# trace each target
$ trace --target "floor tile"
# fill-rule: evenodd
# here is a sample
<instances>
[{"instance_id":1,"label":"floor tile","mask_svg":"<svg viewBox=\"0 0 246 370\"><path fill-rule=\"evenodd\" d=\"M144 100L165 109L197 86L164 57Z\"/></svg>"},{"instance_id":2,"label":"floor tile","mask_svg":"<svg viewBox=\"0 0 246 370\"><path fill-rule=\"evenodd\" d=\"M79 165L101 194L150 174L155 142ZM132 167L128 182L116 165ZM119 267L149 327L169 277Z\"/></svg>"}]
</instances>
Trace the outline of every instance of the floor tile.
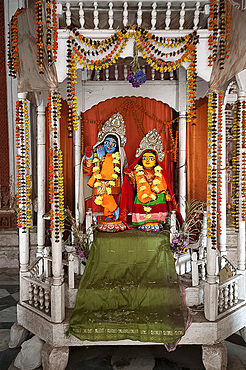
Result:
<instances>
[{"instance_id":1,"label":"floor tile","mask_svg":"<svg viewBox=\"0 0 246 370\"><path fill-rule=\"evenodd\" d=\"M16 306L16 302L17 303L15 298L14 298L10 295L5 297L4 297L0 299L0 311L3 311L1 310L8 308L6 307Z\"/></svg>"},{"instance_id":2,"label":"floor tile","mask_svg":"<svg viewBox=\"0 0 246 370\"><path fill-rule=\"evenodd\" d=\"M17 307L15 306L11 306L13 307L9 307L1 311L0 312L0 322L15 322L16 320Z\"/></svg>"},{"instance_id":3,"label":"floor tile","mask_svg":"<svg viewBox=\"0 0 246 370\"><path fill-rule=\"evenodd\" d=\"M16 302L20 301L19 300L19 291L13 294L10 295L15 299Z\"/></svg>"},{"instance_id":4,"label":"floor tile","mask_svg":"<svg viewBox=\"0 0 246 370\"><path fill-rule=\"evenodd\" d=\"M9 292L5 289L1 289L0 287L0 299L4 297L9 296Z\"/></svg>"},{"instance_id":5,"label":"floor tile","mask_svg":"<svg viewBox=\"0 0 246 370\"><path fill-rule=\"evenodd\" d=\"M5 289L11 294L13 294L19 291L19 285L8 285L4 287L6 288Z\"/></svg>"},{"instance_id":6,"label":"floor tile","mask_svg":"<svg viewBox=\"0 0 246 370\"><path fill-rule=\"evenodd\" d=\"M0 351L4 351L4 350L8 349L8 345L10 337L10 330L6 329L1 329L0 332Z\"/></svg>"}]
</instances>

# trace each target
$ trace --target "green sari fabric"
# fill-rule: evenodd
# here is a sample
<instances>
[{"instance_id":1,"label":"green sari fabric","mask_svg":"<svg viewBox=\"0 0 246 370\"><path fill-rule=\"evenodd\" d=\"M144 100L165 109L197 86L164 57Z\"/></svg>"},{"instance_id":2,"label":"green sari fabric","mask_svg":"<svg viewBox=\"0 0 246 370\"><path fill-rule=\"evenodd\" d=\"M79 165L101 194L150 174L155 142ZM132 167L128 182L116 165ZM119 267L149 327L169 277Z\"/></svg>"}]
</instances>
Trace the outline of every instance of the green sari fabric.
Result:
<instances>
[{"instance_id":1,"label":"green sari fabric","mask_svg":"<svg viewBox=\"0 0 246 370\"><path fill-rule=\"evenodd\" d=\"M94 240L88 261L78 289L75 307L70 320L68 332L82 340L97 341L111 341L127 339L136 340L144 342L169 343L174 342L184 334L184 322L178 278L176 274L174 261L169 242L169 234L162 232L154 233L135 230L127 230L122 232L112 234L95 232Z\"/></svg>"}]
</instances>

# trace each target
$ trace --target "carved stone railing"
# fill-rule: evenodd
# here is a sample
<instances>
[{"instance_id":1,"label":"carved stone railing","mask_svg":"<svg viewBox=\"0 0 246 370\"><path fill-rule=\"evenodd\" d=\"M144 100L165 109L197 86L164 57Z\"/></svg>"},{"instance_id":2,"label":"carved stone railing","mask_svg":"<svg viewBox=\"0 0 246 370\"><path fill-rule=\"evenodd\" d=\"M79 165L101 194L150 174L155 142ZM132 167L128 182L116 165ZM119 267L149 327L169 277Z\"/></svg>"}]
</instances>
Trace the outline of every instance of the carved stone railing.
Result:
<instances>
[{"instance_id":1,"label":"carved stone railing","mask_svg":"<svg viewBox=\"0 0 246 370\"><path fill-rule=\"evenodd\" d=\"M229 279L224 282L219 284L218 295L218 318L220 318L234 309L239 305L243 304L244 302L239 299L239 283L242 278L242 275L235 275Z\"/></svg>"},{"instance_id":2,"label":"carved stone railing","mask_svg":"<svg viewBox=\"0 0 246 370\"><path fill-rule=\"evenodd\" d=\"M186 2L177 0L169 1L124 1L116 0L110 2L106 0L94 1L90 2L57 0L57 11L60 18L60 28L75 26L81 29L108 29L110 30L134 24L153 30L160 29L164 30L177 29L181 30L188 29L207 28L207 21L209 10L208 1L190 1Z\"/></svg>"}]
</instances>

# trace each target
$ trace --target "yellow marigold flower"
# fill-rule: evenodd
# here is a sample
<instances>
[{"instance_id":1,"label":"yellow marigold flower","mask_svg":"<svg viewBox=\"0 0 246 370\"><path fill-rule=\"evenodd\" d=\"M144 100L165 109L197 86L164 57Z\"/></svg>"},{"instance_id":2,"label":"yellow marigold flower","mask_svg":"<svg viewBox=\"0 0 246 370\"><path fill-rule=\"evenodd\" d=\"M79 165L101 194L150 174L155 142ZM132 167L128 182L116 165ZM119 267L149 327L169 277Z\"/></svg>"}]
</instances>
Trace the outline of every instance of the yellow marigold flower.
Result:
<instances>
[{"instance_id":1,"label":"yellow marigold flower","mask_svg":"<svg viewBox=\"0 0 246 370\"><path fill-rule=\"evenodd\" d=\"M161 165L160 167L159 165L155 167L154 170L156 172L161 172L162 170Z\"/></svg>"},{"instance_id":2,"label":"yellow marigold flower","mask_svg":"<svg viewBox=\"0 0 246 370\"><path fill-rule=\"evenodd\" d=\"M155 186L154 188L153 186L153 191L157 192L158 194L159 190L157 186Z\"/></svg>"},{"instance_id":3,"label":"yellow marigold flower","mask_svg":"<svg viewBox=\"0 0 246 370\"><path fill-rule=\"evenodd\" d=\"M157 185L161 183L161 181L157 179L156 178L153 182L153 185Z\"/></svg>"},{"instance_id":4,"label":"yellow marigold flower","mask_svg":"<svg viewBox=\"0 0 246 370\"><path fill-rule=\"evenodd\" d=\"M115 164L119 164L121 162L117 159L113 159L113 163Z\"/></svg>"},{"instance_id":5,"label":"yellow marigold flower","mask_svg":"<svg viewBox=\"0 0 246 370\"><path fill-rule=\"evenodd\" d=\"M100 187L102 185L101 182L97 181L96 181L94 185L96 187Z\"/></svg>"},{"instance_id":6,"label":"yellow marigold flower","mask_svg":"<svg viewBox=\"0 0 246 370\"><path fill-rule=\"evenodd\" d=\"M137 171L143 170L143 166L142 166L138 164L134 167Z\"/></svg>"},{"instance_id":7,"label":"yellow marigold flower","mask_svg":"<svg viewBox=\"0 0 246 370\"><path fill-rule=\"evenodd\" d=\"M111 186L115 186L115 182L111 180L110 179L109 183Z\"/></svg>"},{"instance_id":8,"label":"yellow marigold flower","mask_svg":"<svg viewBox=\"0 0 246 370\"><path fill-rule=\"evenodd\" d=\"M117 179L118 178L118 174L114 174L112 175L113 179Z\"/></svg>"},{"instance_id":9,"label":"yellow marigold flower","mask_svg":"<svg viewBox=\"0 0 246 370\"><path fill-rule=\"evenodd\" d=\"M93 169L93 172L95 172L99 170L100 168L97 166L96 165Z\"/></svg>"},{"instance_id":10,"label":"yellow marigold flower","mask_svg":"<svg viewBox=\"0 0 246 370\"><path fill-rule=\"evenodd\" d=\"M102 178L101 174L95 174L95 178L97 179L101 179Z\"/></svg>"},{"instance_id":11,"label":"yellow marigold flower","mask_svg":"<svg viewBox=\"0 0 246 370\"><path fill-rule=\"evenodd\" d=\"M144 211L149 212L153 209L152 208L147 206L142 207L144 208Z\"/></svg>"},{"instance_id":12,"label":"yellow marigold flower","mask_svg":"<svg viewBox=\"0 0 246 370\"><path fill-rule=\"evenodd\" d=\"M140 189L140 191L144 191L146 188L146 186L141 186Z\"/></svg>"},{"instance_id":13,"label":"yellow marigold flower","mask_svg":"<svg viewBox=\"0 0 246 370\"><path fill-rule=\"evenodd\" d=\"M152 193L151 195L150 193L150 197L153 199L151 200L156 200L156 195Z\"/></svg>"},{"instance_id":14,"label":"yellow marigold flower","mask_svg":"<svg viewBox=\"0 0 246 370\"><path fill-rule=\"evenodd\" d=\"M110 187L108 187L106 188L107 194L111 194L112 192Z\"/></svg>"},{"instance_id":15,"label":"yellow marigold flower","mask_svg":"<svg viewBox=\"0 0 246 370\"><path fill-rule=\"evenodd\" d=\"M146 180L144 178L140 178L138 181L140 184L145 182Z\"/></svg>"},{"instance_id":16,"label":"yellow marigold flower","mask_svg":"<svg viewBox=\"0 0 246 370\"><path fill-rule=\"evenodd\" d=\"M120 159L120 153L118 152L114 153L112 155L113 158Z\"/></svg>"},{"instance_id":17,"label":"yellow marigold flower","mask_svg":"<svg viewBox=\"0 0 246 370\"><path fill-rule=\"evenodd\" d=\"M103 197L100 196L96 197L95 202L97 205L101 205L102 203L102 198Z\"/></svg>"},{"instance_id":18,"label":"yellow marigold flower","mask_svg":"<svg viewBox=\"0 0 246 370\"><path fill-rule=\"evenodd\" d=\"M115 167L115 172L120 173L120 168L119 167Z\"/></svg>"},{"instance_id":19,"label":"yellow marigold flower","mask_svg":"<svg viewBox=\"0 0 246 370\"><path fill-rule=\"evenodd\" d=\"M148 193L147 195L146 193L142 195L143 200L144 199L148 197Z\"/></svg>"},{"instance_id":20,"label":"yellow marigold flower","mask_svg":"<svg viewBox=\"0 0 246 370\"><path fill-rule=\"evenodd\" d=\"M142 171L138 171L137 174L139 176L144 175L144 172Z\"/></svg>"},{"instance_id":21,"label":"yellow marigold flower","mask_svg":"<svg viewBox=\"0 0 246 370\"><path fill-rule=\"evenodd\" d=\"M163 175L159 172L156 172L155 175L157 177L161 177Z\"/></svg>"},{"instance_id":22,"label":"yellow marigold flower","mask_svg":"<svg viewBox=\"0 0 246 370\"><path fill-rule=\"evenodd\" d=\"M144 215L145 218L148 219L151 217L151 214L148 214Z\"/></svg>"},{"instance_id":23,"label":"yellow marigold flower","mask_svg":"<svg viewBox=\"0 0 246 370\"><path fill-rule=\"evenodd\" d=\"M94 158L92 162L95 163L99 162L99 160L96 156L96 158Z\"/></svg>"}]
</instances>

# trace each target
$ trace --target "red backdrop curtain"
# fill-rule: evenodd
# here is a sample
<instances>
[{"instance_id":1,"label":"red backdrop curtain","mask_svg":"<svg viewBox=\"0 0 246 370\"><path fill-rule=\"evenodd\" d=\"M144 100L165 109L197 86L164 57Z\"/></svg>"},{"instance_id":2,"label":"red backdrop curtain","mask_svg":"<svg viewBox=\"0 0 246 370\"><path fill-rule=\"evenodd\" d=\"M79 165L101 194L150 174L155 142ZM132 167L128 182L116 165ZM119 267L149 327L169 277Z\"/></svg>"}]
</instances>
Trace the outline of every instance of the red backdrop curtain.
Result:
<instances>
[{"instance_id":1,"label":"red backdrop curtain","mask_svg":"<svg viewBox=\"0 0 246 370\"><path fill-rule=\"evenodd\" d=\"M207 97L200 99L196 102L197 114L197 121L196 125L187 124L187 195L189 195L191 199L197 199L206 203L207 183L207 116Z\"/></svg>"}]
</instances>

